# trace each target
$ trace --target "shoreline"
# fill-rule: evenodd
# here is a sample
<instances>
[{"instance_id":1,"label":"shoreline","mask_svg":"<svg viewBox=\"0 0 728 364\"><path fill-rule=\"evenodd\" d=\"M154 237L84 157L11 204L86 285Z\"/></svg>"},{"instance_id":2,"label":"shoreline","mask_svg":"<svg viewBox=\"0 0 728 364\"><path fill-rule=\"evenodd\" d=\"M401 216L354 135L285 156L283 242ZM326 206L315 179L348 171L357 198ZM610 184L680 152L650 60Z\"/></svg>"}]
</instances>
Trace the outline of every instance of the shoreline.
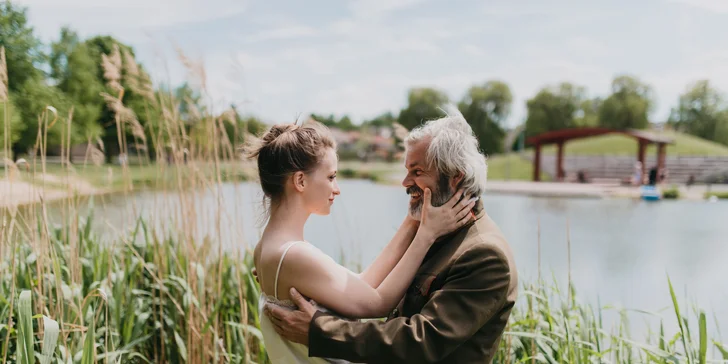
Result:
<instances>
[{"instance_id":1,"label":"shoreline","mask_svg":"<svg viewBox=\"0 0 728 364\"><path fill-rule=\"evenodd\" d=\"M624 186L604 184L590 184L493 180L487 182L486 193L550 198L569 198L602 199L618 198L639 199L640 194L639 188L631 186ZM0 179L0 208L20 207L43 202L53 202L68 198L106 195L122 191L124 188L100 188L94 187L84 181L75 180L67 181L59 181L56 176L49 176L45 180L52 183L45 186L20 180L9 181L8 179ZM706 201L705 194L709 190L707 185L694 185L689 188L684 186L676 186L681 196L675 200ZM386 178L372 183L389 184L400 184L396 175L391 175ZM728 191L728 185L712 185L709 191L724 192ZM347 179L362 180L372 180L364 178L349 178ZM149 186L132 186L133 189L144 187L149 189ZM669 184L663 189L672 188ZM59 182L65 184L59 187Z\"/></svg>"},{"instance_id":2,"label":"shoreline","mask_svg":"<svg viewBox=\"0 0 728 364\"><path fill-rule=\"evenodd\" d=\"M486 191L491 193L525 195L539 197L578 198L592 198L597 199L617 198L641 199L640 187L592 183L588 184L557 182L500 181L488 181ZM695 185L688 187L681 185L674 186L679 191L680 197L672 200L707 201L705 195L707 191L720 192L728 191L728 185L712 185L709 190L708 185ZM669 183L661 187L663 191L674 187ZM661 200L671 200L665 198Z\"/></svg>"}]
</instances>

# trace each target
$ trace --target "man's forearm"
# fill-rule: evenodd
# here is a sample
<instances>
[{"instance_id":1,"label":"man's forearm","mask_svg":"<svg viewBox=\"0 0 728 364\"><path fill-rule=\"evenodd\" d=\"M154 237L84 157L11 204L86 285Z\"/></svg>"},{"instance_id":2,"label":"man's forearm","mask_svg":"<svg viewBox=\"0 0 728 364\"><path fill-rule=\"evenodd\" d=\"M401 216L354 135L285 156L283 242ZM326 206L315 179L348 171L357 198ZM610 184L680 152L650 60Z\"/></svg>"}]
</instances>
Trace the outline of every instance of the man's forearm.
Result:
<instances>
[{"instance_id":1,"label":"man's forearm","mask_svg":"<svg viewBox=\"0 0 728 364\"><path fill-rule=\"evenodd\" d=\"M371 264L360 274L360 278L374 288L378 288L379 286L396 265L405 253L416 234L418 225L416 221L411 219L405 219L390 242L385 247Z\"/></svg>"},{"instance_id":2,"label":"man's forearm","mask_svg":"<svg viewBox=\"0 0 728 364\"><path fill-rule=\"evenodd\" d=\"M432 363L441 361L447 354L457 346L453 344L463 342L463 338L455 337L445 338L433 331L434 327L429 321L420 315L410 318L398 318L389 322L375 320L364 322L349 322L321 312L316 312L309 330L309 357L322 357L347 360L353 362L413 364ZM332 337L331 332L337 333Z\"/></svg>"}]
</instances>

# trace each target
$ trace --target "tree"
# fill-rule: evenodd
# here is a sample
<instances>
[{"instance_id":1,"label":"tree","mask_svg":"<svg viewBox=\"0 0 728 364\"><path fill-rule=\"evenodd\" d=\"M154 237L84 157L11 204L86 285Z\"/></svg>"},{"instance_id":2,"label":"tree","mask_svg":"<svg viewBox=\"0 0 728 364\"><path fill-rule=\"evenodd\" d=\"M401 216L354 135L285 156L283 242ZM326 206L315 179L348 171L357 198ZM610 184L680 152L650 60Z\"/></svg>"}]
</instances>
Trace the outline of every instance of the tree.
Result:
<instances>
[{"instance_id":1,"label":"tree","mask_svg":"<svg viewBox=\"0 0 728 364\"><path fill-rule=\"evenodd\" d=\"M345 115L337 121L336 117L332 114L326 116L315 114L311 114L310 117L315 120L329 128L337 128L346 131L350 131L358 129L358 127L352 123L351 119L346 115Z\"/></svg>"},{"instance_id":2,"label":"tree","mask_svg":"<svg viewBox=\"0 0 728 364\"><path fill-rule=\"evenodd\" d=\"M18 95L14 103L20 111L23 122L23 129L17 141L13 146L14 155L26 153L35 146L38 139L39 126L44 127L46 119L49 124L55 116L47 110L49 106L54 108L57 113L57 121L48 130L42 129L42 135L47 137L45 145L49 148L60 146L65 141L63 137L67 131L68 116L72 104L65 94L57 88L49 85L42 81L28 80L18 91ZM46 115L45 119L40 117Z\"/></svg>"},{"instance_id":3,"label":"tree","mask_svg":"<svg viewBox=\"0 0 728 364\"><path fill-rule=\"evenodd\" d=\"M5 140L6 124L9 124L7 128L10 132L8 137L9 147L21 137L24 125L23 125L21 117L17 107L16 108L12 95L10 97L4 100L0 98L0 144L1 142L4 149L5 145Z\"/></svg>"},{"instance_id":4,"label":"tree","mask_svg":"<svg viewBox=\"0 0 728 364\"><path fill-rule=\"evenodd\" d=\"M99 121L104 105L104 101L100 94L106 90L103 80L99 78L97 70L100 59L96 59L86 43L80 43L77 34L65 26L61 31L60 39L51 45L51 54L50 58L51 76L57 83L57 87L62 90L74 106L74 110L72 130L74 130L75 137L72 141L76 143L91 140L95 140L103 134L103 127Z\"/></svg>"},{"instance_id":5,"label":"tree","mask_svg":"<svg viewBox=\"0 0 728 364\"><path fill-rule=\"evenodd\" d=\"M392 127L397 120L397 118L390 112L386 112L370 120L365 121L362 123L362 127L366 127L370 126L375 127Z\"/></svg>"},{"instance_id":6,"label":"tree","mask_svg":"<svg viewBox=\"0 0 728 364\"><path fill-rule=\"evenodd\" d=\"M436 119L442 116L442 112L439 108L446 104L449 101L447 95L437 89L429 88L414 88L409 91L408 96L408 103L406 108L402 109L399 115L399 123L408 129L411 130L429 120Z\"/></svg>"},{"instance_id":7,"label":"tree","mask_svg":"<svg viewBox=\"0 0 728 364\"><path fill-rule=\"evenodd\" d=\"M327 127L332 128L330 127L335 127L337 123L335 116L333 114L326 116L322 114L317 114L311 113L310 118L315 120Z\"/></svg>"},{"instance_id":8,"label":"tree","mask_svg":"<svg viewBox=\"0 0 728 364\"><path fill-rule=\"evenodd\" d=\"M716 126L715 136L714 141L728 146L728 109L721 111L717 118L719 121Z\"/></svg>"},{"instance_id":9,"label":"tree","mask_svg":"<svg viewBox=\"0 0 728 364\"><path fill-rule=\"evenodd\" d=\"M579 106L579 109L576 114L575 123L576 127L595 127L599 125L599 110L603 102L601 98L597 97L595 98L582 100Z\"/></svg>"},{"instance_id":10,"label":"tree","mask_svg":"<svg viewBox=\"0 0 728 364\"><path fill-rule=\"evenodd\" d=\"M499 153L503 151L503 139L505 135L504 125L506 120L510 113L512 101L512 94L508 85L500 81L488 81L484 85L471 87L466 95L459 104L458 107L461 112L470 125L479 142L480 148L487 154Z\"/></svg>"},{"instance_id":11,"label":"tree","mask_svg":"<svg viewBox=\"0 0 728 364\"><path fill-rule=\"evenodd\" d=\"M728 128L728 111L725 110L725 98L719 91L711 86L709 80L700 80L688 86L686 90L679 98L679 102L676 108L673 108L668 123L685 132L702 138L722 143L728 145L728 136L723 135L725 129Z\"/></svg>"},{"instance_id":12,"label":"tree","mask_svg":"<svg viewBox=\"0 0 728 364\"><path fill-rule=\"evenodd\" d=\"M17 92L26 81L33 80L40 81L43 77L43 72L38 68L45 60L45 56L42 51L42 43L34 36L32 27L28 25L26 8L19 7L8 1L1 1L0 6L0 46L5 48L8 75L8 87L11 92Z\"/></svg>"},{"instance_id":13,"label":"tree","mask_svg":"<svg viewBox=\"0 0 728 364\"><path fill-rule=\"evenodd\" d=\"M527 110L528 114L526 122L526 133L529 135L536 135L545 132L575 127L579 125L577 119L582 119L588 114L585 111L591 111L591 106L585 96L586 92L583 87L576 86L570 83L562 83L556 87L548 87L541 90L531 99L527 101Z\"/></svg>"},{"instance_id":14,"label":"tree","mask_svg":"<svg viewBox=\"0 0 728 364\"><path fill-rule=\"evenodd\" d=\"M206 109L201 100L201 95L199 91L195 90L186 82L178 87L174 92L176 101L179 103L178 111L182 121L189 124L193 123L204 115Z\"/></svg>"},{"instance_id":15,"label":"tree","mask_svg":"<svg viewBox=\"0 0 728 364\"><path fill-rule=\"evenodd\" d=\"M612 83L612 93L602 104L599 110L599 122L601 126L616 129L625 129L629 128L640 129L646 128L649 124L648 115L653 105L651 88L634 77L623 75L615 78Z\"/></svg>"},{"instance_id":16,"label":"tree","mask_svg":"<svg viewBox=\"0 0 728 364\"><path fill-rule=\"evenodd\" d=\"M151 120L160 113L149 112L155 105L154 95L151 89L150 78L142 66L137 62L132 48L109 36L98 36L89 39L84 42L90 56L96 63L96 79L104 84L104 92L114 97L123 94L122 102L125 108L132 112L136 120L133 124L127 123L122 124L123 129L121 136L126 140L128 145L132 145L137 149L146 148L150 149L154 148L154 143L146 143L142 139L155 140L156 136L151 134L150 125L159 125L159 120ZM102 128L101 137L106 148L107 160L113 155L121 151L114 110L106 102L103 106L97 123ZM154 154L152 150L148 150L149 154ZM107 62L102 61L106 57Z\"/></svg>"},{"instance_id":17,"label":"tree","mask_svg":"<svg viewBox=\"0 0 728 364\"><path fill-rule=\"evenodd\" d=\"M345 115L338 121L337 126L341 129L347 131L357 130L357 126L353 124L350 118L346 115Z\"/></svg>"}]
</instances>

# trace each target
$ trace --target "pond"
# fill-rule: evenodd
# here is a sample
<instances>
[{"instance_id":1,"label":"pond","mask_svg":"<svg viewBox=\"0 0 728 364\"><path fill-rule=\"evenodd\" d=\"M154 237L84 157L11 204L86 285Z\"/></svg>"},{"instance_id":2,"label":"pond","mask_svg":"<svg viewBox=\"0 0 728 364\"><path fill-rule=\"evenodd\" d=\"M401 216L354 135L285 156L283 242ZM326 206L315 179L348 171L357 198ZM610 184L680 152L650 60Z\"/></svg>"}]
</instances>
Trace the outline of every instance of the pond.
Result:
<instances>
[{"instance_id":1,"label":"pond","mask_svg":"<svg viewBox=\"0 0 728 364\"><path fill-rule=\"evenodd\" d=\"M724 330L728 330L728 237L728 204L697 201L665 201L654 203L625 199L567 199L485 194L484 201L486 211L502 229L513 249L521 281L534 281L539 275L539 231L541 276L557 283L564 289L570 275L581 299L593 303L620 305L626 308L659 311L668 319L674 319L667 280L668 274L681 301L687 299L705 309L711 326L715 326L714 316ZM261 230L258 225L261 209L261 195L257 184L222 184L219 194L208 191L183 193L144 191L128 195L115 195L95 198L94 218L97 229L108 235L133 226L133 209L144 215L145 220L161 226L170 219L193 219L178 222L200 236L206 235L219 236L227 251L254 246ZM406 213L408 198L402 187L376 184L365 181L345 180L340 183L342 192L329 216L313 216L306 227L306 239L351 268L358 269L372 261L394 233ZM52 215L58 215L57 207L50 210Z\"/></svg>"}]
</instances>

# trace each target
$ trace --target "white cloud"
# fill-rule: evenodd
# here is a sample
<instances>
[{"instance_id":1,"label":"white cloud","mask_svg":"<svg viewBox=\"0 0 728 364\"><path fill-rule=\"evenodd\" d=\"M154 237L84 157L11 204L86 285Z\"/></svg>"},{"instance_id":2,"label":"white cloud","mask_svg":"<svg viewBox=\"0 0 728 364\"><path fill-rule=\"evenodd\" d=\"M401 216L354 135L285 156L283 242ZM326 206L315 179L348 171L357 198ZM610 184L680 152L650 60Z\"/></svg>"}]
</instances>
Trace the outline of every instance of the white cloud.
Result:
<instances>
[{"instance_id":1,"label":"white cloud","mask_svg":"<svg viewBox=\"0 0 728 364\"><path fill-rule=\"evenodd\" d=\"M583 36L578 36L571 38L566 41L566 46L569 52L588 54L592 56L605 56L609 54L609 49L606 45L601 42L589 37Z\"/></svg>"},{"instance_id":2,"label":"white cloud","mask_svg":"<svg viewBox=\"0 0 728 364\"><path fill-rule=\"evenodd\" d=\"M690 6L712 12L723 14L728 14L728 2L724 0L668 0L668 2L681 4Z\"/></svg>"},{"instance_id":3,"label":"white cloud","mask_svg":"<svg viewBox=\"0 0 728 364\"><path fill-rule=\"evenodd\" d=\"M487 1L482 5L481 10L484 15L500 17L517 17L527 15L543 15L552 14L558 11L557 7L551 2L532 2L525 4L521 2L499 1Z\"/></svg>"},{"instance_id":4,"label":"white cloud","mask_svg":"<svg viewBox=\"0 0 728 364\"><path fill-rule=\"evenodd\" d=\"M236 55L236 63L241 67L243 71L270 71L275 69L276 65L274 60L268 57L261 57L245 52L240 51Z\"/></svg>"},{"instance_id":5,"label":"white cloud","mask_svg":"<svg viewBox=\"0 0 728 364\"><path fill-rule=\"evenodd\" d=\"M282 81L284 82L272 81L266 81L261 84L260 90L263 95L270 96L277 96L294 93L296 87L293 83Z\"/></svg>"},{"instance_id":6,"label":"white cloud","mask_svg":"<svg viewBox=\"0 0 728 364\"><path fill-rule=\"evenodd\" d=\"M666 119L669 114L670 108L675 105L680 94L684 93L693 82L704 79L709 80L713 87L724 93L728 93L728 71L725 65L728 64L728 48L697 53L692 56L684 63L676 65L665 71L659 72L651 72L645 76L645 80L657 90L661 96L658 100L658 109L654 116L659 119Z\"/></svg>"},{"instance_id":7,"label":"white cloud","mask_svg":"<svg viewBox=\"0 0 728 364\"><path fill-rule=\"evenodd\" d=\"M190 0L126 0L122 1L96 0L16 0L20 5L29 7L30 20L42 37L47 38L57 37L59 23L71 25L75 29L84 35L114 32L131 33L138 37L145 31L153 31L163 27L189 23L208 21L243 13L247 7L247 0L212 0L208 1Z\"/></svg>"},{"instance_id":8,"label":"white cloud","mask_svg":"<svg viewBox=\"0 0 728 364\"><path fill-rule=\"evenodd\" d=\"M471 44L466 44L462 46L462 48L463 52L468 55L476 57L484 57L488 54L486 50L479 46Z\"/></svg>"},{"instance_id":9,"label":"white cloud","mask_svg":"<svg viewBox=\"0 0 728 364\"><path fill-rule=\"evenodd\" d=\"M273 40L282 40L303 38L317 35L318 33L314 28L306 26L287 26L263 31L246 38L247 43L257 42Z\"/></svg>"},{"instance_id":10,"label":"white cloud","mask_svg":"<svg viewBox=\"0 0 728 364\"><path fill-rule=\"evenodd\" d=\"M82 35L109 34L133 46L147 69L156 70L155 79L169 74L172 81L179 82L186 73L169 51L169 39L173 39L196 58L205 58L211 98L220 106L235 102L269 120L283 120L305 110L351 115L357 121L405 106L407 89L416 86L435 86L446 91L454 100L459 100L471 85L498 78L510 84L514 97L512 123L521 121L525 113L524 102L542 87L568 81L588 87L590 95L606 95L614 73L632 72L653 85L661 102L656 116L663 115L689 82L706 77L719 86L728 84L728 53L715 30L720 27L714 14L728 14L728 3L724 0L664 0L674 5L643 3L626 10L607 0L595 2L552 1L458 0L458 7L432 0L348 0L343 6L318 9L283 2L275 6L247 6L250 0L114 0L15 0L30 7L30 21L44 39L57 38L60 26L68 23ZM211 23L189 40L170 32L171 26L195 29L193 23L225 18L239 14L241 21ZM645 29L644 39L638 41L613 28L615 20L624 20L626 30ZM166 53L171 71L159 65L154 52ZM636 13L660 13L646 21ZM153 46L146 34L151 34L161 46Z\"/></svg>"},{"instance_id":11,"label":"white cloud","mask_svg":"<svg viewBox=\"0 0 728 364\"><path fill-rule=\"evenodd\" d=\"M385 73L370 77L348 82L340 86L321 90L313 94L310 104L311 110L326 110L337 115L347 114L357 120L362 120L374 117L385 111L397 111L403 107L409 89L415 87L433 87L444 91L455 101L462 97L469 87L478 81L490 79L494 75L483 72L466 72L434 77L410 77L399 74Z\"/></svg>"},{"instance_id":12,"label":"white cloud","mask_svg":"<svg viewBox=\"0 0 728 364\"><path fill-rule=\"evenodd\" d=\"M350 0L349 7L356 18L361 18L386 15L389 13L407 8L422 2L426 0Z\"/></svg>"},{"instance_id":13,"label":"white cloud","mask_svg":"<svg viewBox=\"0 0 728 364\"><path fill-rule=\"evenodd\" d=\"M438 52L440 48L432 42L426 40L421 38L413 37L406 37L402 38L390 38L381 40L380 46L384 49L391 52L421 52L434 53Z\"/></svg>"}]
</instances>

